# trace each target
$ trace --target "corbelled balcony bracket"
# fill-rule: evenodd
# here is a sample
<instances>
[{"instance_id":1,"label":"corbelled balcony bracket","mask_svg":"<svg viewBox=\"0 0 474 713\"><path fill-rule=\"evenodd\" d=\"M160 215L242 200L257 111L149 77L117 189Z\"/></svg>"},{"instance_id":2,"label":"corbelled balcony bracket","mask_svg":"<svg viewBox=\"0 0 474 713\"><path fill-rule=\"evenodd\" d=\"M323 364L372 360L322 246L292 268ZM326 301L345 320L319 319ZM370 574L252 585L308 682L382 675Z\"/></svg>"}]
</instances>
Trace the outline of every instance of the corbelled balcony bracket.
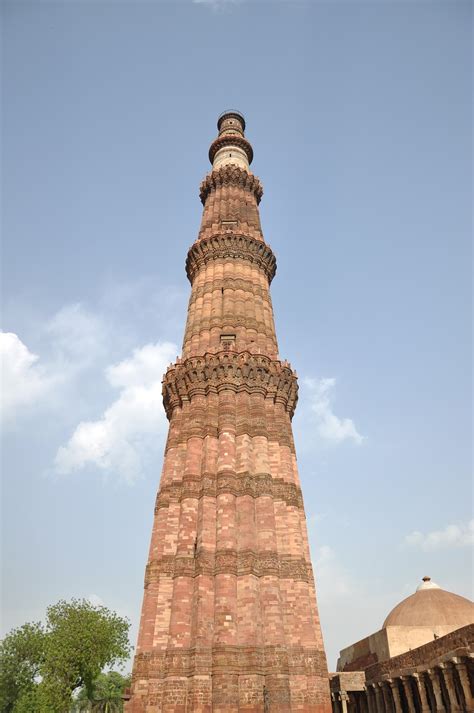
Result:
<instances>
[{"instance_id":1,"label":"corbelled balcony bracket","mask_svg":"<svg viewBox=\"0 0 474 713\"><path fill-rule=\"evenodd\" d=\"M169 367L163 379L163 403L169 420L175 407L182 406L183 401L190 401L195 394L217 393L223 389L229 389L236 392L259 393L275 402L281 402L292 419L298 398L297 378L290 366L277 360L272 360L266 356L247 352L239 353L225 351L214 354L207 354L201 357L193 357Z\"/></svg>"},{"instance_id":2,"label":"corbelled balcony bracket","mask_svg":"<svg viewBox=\"0 0 474 713\"><path fill-rule=\"evenodd\" d=\"M218 259L236 259L247 260L256 265L263 270L270 284L276 274L276 258L269 245L263 242L244 235L236 234L230 232L213 235L209 238L205 238L193 244L188 253L186 261L186 272L189 280L192 284L195 276L200 269L211 261Z\"/></svg>"},{"instance_id":3,"label":"corbelled balcony bracket","mask_svg":"<svg viewBox=\"0 0 474 713\"><path fill-rule=\"evenodd\" d=\"M218 188L226 186L236 186L245 190L253 194L259 204L263 195L263 187L260 181L257 177L236 165L228 164L214 170L205 177L201 184L199 193L201 201L204 204L210 193Z\"/></svg>"}]
</instances>

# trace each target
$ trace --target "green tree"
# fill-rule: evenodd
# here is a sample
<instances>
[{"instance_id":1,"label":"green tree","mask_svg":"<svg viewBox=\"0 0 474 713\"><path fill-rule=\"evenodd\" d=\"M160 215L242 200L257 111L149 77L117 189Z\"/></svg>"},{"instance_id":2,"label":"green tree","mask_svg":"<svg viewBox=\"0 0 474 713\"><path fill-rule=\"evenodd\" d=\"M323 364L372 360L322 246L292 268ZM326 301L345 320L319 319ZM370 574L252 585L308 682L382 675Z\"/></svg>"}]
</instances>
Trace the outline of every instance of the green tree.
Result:
<instances>
[{"instance_id":1,"label":"green tree","mask_svg":"<svg viewBox=\"0 0 474 713\"><path fill-rule=\"evenodd\" d=\"M61 601L47 608L46 624L27 624L10 632L0 645L0 713L63 713L70 708L74 691L83 687L91 701L94 693L94 682L105 667L123 663L131 652L128 638L129 622L105 607L95 607L86 600L73 600L69 602Z\"/></svg>"},{"instance_id":2,"label":"green tree","mask_svg":"<svg viewBox=\"0 0 474 713\"><path fill-rule=\"evenodd\" d=\"M45 642L45 633L40 623L33 623L24 625L10 632L0 644L0 712L14 711L18 712L35 710L33 703L36 697L36 681L40 674L40 668L44 658Z\"/></svg>"},{"instance_id":3,"label":"green tree","mask_svg":"<svg viewBox=\"0 0 474 713\"><path fill-rule=\"evenodd\" d=\"M125 689L130 686L130 676L124 676L118 672L114 671L110 671L107 673L102 673L94 680L92 697L89 699L86 689L82 688L78 696L73 710L78 713L121 713L123 709L122 695Z\"/></svg>"}]
</instances>

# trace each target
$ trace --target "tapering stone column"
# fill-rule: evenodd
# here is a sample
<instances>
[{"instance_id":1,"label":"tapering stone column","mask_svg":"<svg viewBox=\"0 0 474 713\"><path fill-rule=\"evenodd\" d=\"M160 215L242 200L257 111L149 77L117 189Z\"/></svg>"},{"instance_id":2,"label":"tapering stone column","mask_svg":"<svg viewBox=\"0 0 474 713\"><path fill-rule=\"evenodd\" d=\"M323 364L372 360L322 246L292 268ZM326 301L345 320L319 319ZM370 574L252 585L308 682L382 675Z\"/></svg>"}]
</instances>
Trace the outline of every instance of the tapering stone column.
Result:
<instances>
[{"instance_id":1,"label":"tapering stone column","mask_svg":"<svg viewBox=\"0 0 474 713\"><path fill-rule=\"evenodd\" d=\"M346 692L340 692L339 695L339 699L342 713L348 713L348 702L349 698Z\"/></svg>"},{"instance_id":2,"label":"tapering stone column","mask_svg":"<svg viewBox=\"0 0 474 713\"><path fill-rule=\"evenodd\" d=\"M305 517L291 425L298 392L296 373L279 356L269 287L276 270L275 256L263 237L258 207L263 191L259 180L249 171L254 151L245 136L245 120L239 112L229 111L218 119L219 136L211 143L209 155L213 168L201 184L202 219L197 241L190 247L185 267L192 287L181 357L167 371L163 380L163 399L169 427L145 579L145 592L127 713L293 713L329 713L331 708L327 667L318 614Z\"/></svg>"},{"instance_id":3,"label":"tapering stone column","mask_svg":"<svg viewBox=\"0 0 474 713\"><path fill-rule=\"evenodd\" d=\"M411 676L402 676L401 678L407 702L409 713L415 713L416 709L411 681Z\"/></svg>"},{"instance_id":4,"label":"tapering stone column","mask_svg":"<svg viewBox=\"0 0 474 713\"><path fill-rule=\"evenodd\" d=\"M374 688L373 684L369 684L365 686L365 689L367 705L369 713L377 713L376 703L375 698Z\"/></svg>"},{"instance_id":5,"label":"tapering stone column","mask_svg":"<svg viewBox=\"0 0 474 713\"><path fill-rule=\"evenodd\" d=\"M357 695L357 702L358 710L362 713L369 713L369 705L367 702L367 692L364 688L364 691L361 693Z\"/></svg>"},{"instance_id":6,"label":"tapering stone column","mask_svg":"<svg viewBox=\"0 0 474 713\"><path fill-rule=\"evenodd\" d=\"M398 687L398 679L390 679L388 680L390 687L393 701L394 705L395 713L403 713L402 705L401 704L400 693Z\"/></svg>"},{"instance_id":7,"label":"tapering stone column","mask_svg":"<svg viewBox=\"0 0 474 713\"><path fill-rule=\"evenodd\" d=\"M386 708L382 688L380 683L375 683L374 688L376 704L376 710L381 713L385 712L390 713L390 711L386 711Z\"/></svg>"},{"instance_id":8,"label":"tapering stone column","mask_svg":"<svg viewBox=\"0 0 474 713\"><path fill-rule=\"evenodd\" d=\"M469 677L466 664L460 659L456 658L453 661L457 670L462 688L466 706L466 710L470 712L474 711L474 696L473 698Z\"/></svg>"},{"instance_id":9,"label":"tapering stone column","mask_svg":"<svg viewBox=\"0 0 474 713\"><path fill-rule=\"evenodd\" d=\"M391 694L391 689L388 681L383 681L378 685L380 685L382 692L383 699L386 713L393 713L393 708Z\"/></svg>"},{"instance_id":10,"label":"tapering stone column","mask_svg":"<svg viewBox=\"0 0 474 713\"><path fill-rule=\"evenodd\" d=\"M438 675L436 669L428 669L427 672L428 675L432 684L436 705L436 713L445 713L446 711L443 701L440 680Z\"/></svg>"},{"instance_id":11,"label":"tapering stone column","mask_svg":"<svg viewBox=\"0 0 474 713\"><path fill-rule=\"evenodd\" d=\"M460 709L454 678L454 672L451 664L447 663L442 663L439 668L442 672L447 692L448 693L450 709L451 713L457 713L462 710Z\"/></svg>"},{"instance_id":12,"label":"tapering stone column","mask_svg":"<svg viewBox=\"0 0 474 713\"><path fill-rule=\"evenodd\" d=\"M421 704L421 713L430 713L431 709L428 701L426 689L425 684L423 678L423 674L414 673L413 676L416 682Z\"/></svg>"}]
</instances>

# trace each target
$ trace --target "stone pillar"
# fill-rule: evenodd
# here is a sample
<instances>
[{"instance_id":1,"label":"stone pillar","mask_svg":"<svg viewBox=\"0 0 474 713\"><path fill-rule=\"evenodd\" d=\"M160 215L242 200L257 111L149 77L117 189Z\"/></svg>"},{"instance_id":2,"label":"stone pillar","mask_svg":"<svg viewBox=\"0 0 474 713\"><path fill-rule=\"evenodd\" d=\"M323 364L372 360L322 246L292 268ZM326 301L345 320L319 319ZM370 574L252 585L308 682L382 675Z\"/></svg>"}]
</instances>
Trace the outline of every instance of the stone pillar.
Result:
<instances>
[{"instance_id":1,"label":"stone pillar","mask_svg":"<svg viewBox=\"0 0 474 713\"><path fill-rule=\"evenodd\" d=\"M436 713L446 713L446 710L444 706L442 695L440 680L438 675L436 669L428 669L427 672L430 678L433 688L435 698L436 706Z\"/></svg>"},{"instance_id":2,"label":"stone pillar","mask_svg":"<svg viewBox=\"0 0 474 713\"><path fill-rule=\"evenodd\" d=\"M460 658L454 658L453 662L459 675L465 701L466 709L470 713L474 710L474 699L472 695L471 687L470 683L469 676L466 665Z\"/></svg>"},{"instance_id":3,"label":"stone pillar","mask_svg":"<svg viewBox=\"0 0 474 713\"><path fill-rule=\"evenodd\" d=\"M353 693L350 692L347 694L348 698L348 713L358 713L358 707L357 700Z\"/></svg>"},{"instance_id":4,"label":"stone pillar","mask_svg":"<svg viewBox=\"0 0 474 713\"><path fill-rule=\"evenodd\" d=\"M377 707L375 702L374 683L368 683L365 687L365 695L367 702L367 708L370 713L377 713Z\"/></svg>"},{"instance_id":5,"label":"stone pillar","mask_svg":"<svg viewBox=\"0 0 474 713\"><path fill-rule=\"evenodd\" d=\"M388 681L384 681L379 684L381 687L383 698L386 713L392 713L393 709L393 705L392 705L390 685L389 685Z\"/></svg>"},{"instance_id":6,"label":"stone pillar","mask_svg":"<svg viewBox=\"0 0 474 713\"><path fill-rule=\"evenodd\" d=\"M411 676L402 676L401 678L407 702L408 708L409 713L415 713L416 709L411 682Z\"/></svg>"},{"instance_id":7,"label":"stone pillar","mask_svg":"<svg viewBox=\"0 0 474 713\"><path fill-rule=\"evenodd\" d=\"M389 683L392 694L393 701L395 710L395 713L403 713L403 712L398 684L398 679L389 679Z\"/></svg>"},{"instance_id":8,"label":"stone pillar","mask_svg":"<svg viewBox=\"0 0 474 713\"><path fill-rule=\"evenodd\" d=\"M364 687L365 692L367 708L369 713L377 713L375 703L373 697L374 693L373 692L373 684L369 684Z\"/></svg>"},{"instance_id":9,"label":"stone pillar","mask_svg":"<svg viewBox=\"0 0 474 713\"><path fill-rule=\"evenodd\" d=\"M339 693L339 701L340 699L341 709L342 713L348 713L348 708L347 704L348 700L348 696L346 692L343 691Z\"/></svg>"},{"instance_id":10,"label":"stone pillar","mask_svg":"<svg viewBox=\"0 0 474 713\"><path fill-rule=\"evenodd\" d=\"M451 665L444 663L440 665L440 669L442 670L444 682L448 693L450 708L451 713L457 713L461 711L456 690L454 678L454 673L453 669Z\"/></svg>"},{"instance_id":11,"label":"stone pillar","mask_svg":"<svg viewBox=\"0 0 474 713\"><path fill-rule=\"evenodd\" d=\"M384 701L382 691L379 684L374 684L375 700L375 706L377 713L384 713L385 709Z\"/></svg>"},{"instance_id":12,"label":"stone pillar","mask_svg":"<svg viewBox=\"0 0 474 713\"><path fill-rule=\"evenodd\" d=\"M360 694L358 697L360 711L363 713L369 713L369 711L367 699L366 690L364 689Z\"/></svg>"},{"instance_id":13,"label":"stone pillar","mask_svg":"<svg viewBox=\"0 0 474 713\"><path fill-rule=\"evenodd\" d=\"M416 682L420 699L421 705L421 713L431 713L430 705L428 701L426 689L422 674L416 673L413 676Z\"/></svg>"}]
</instances>

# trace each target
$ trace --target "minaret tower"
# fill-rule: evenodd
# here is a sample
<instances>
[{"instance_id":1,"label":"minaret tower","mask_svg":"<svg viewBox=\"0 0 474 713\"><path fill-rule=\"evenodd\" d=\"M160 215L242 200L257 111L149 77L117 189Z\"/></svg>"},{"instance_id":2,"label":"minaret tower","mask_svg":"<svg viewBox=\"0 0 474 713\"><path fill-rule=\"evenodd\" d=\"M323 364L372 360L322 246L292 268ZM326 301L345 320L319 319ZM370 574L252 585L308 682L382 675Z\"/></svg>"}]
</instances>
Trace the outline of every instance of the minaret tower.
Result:
<instances>
[{"instance_id":1,"label":"minaret tower","mask_svg":"<svg viewBox=\"0 0 474 713\"><path fill-rule=\"evenodd\" d=\"M329 713L331 709L326 661L320 626L291 423L297 400L297 378L289 363L279 359L269 286L276 272L276 258L262 235L258 206L263 193L260 181L249 171L254 151L245 136L245 118L237 111L225 111L218 119L219 134L208 151L212 169L199 188L204 210L198 237L187 254L186 272L192 286L182 356L167 371L163 380L163 403L170 423L146 571L144 596L128 713Z\"/></svg>"}]
</instances>

